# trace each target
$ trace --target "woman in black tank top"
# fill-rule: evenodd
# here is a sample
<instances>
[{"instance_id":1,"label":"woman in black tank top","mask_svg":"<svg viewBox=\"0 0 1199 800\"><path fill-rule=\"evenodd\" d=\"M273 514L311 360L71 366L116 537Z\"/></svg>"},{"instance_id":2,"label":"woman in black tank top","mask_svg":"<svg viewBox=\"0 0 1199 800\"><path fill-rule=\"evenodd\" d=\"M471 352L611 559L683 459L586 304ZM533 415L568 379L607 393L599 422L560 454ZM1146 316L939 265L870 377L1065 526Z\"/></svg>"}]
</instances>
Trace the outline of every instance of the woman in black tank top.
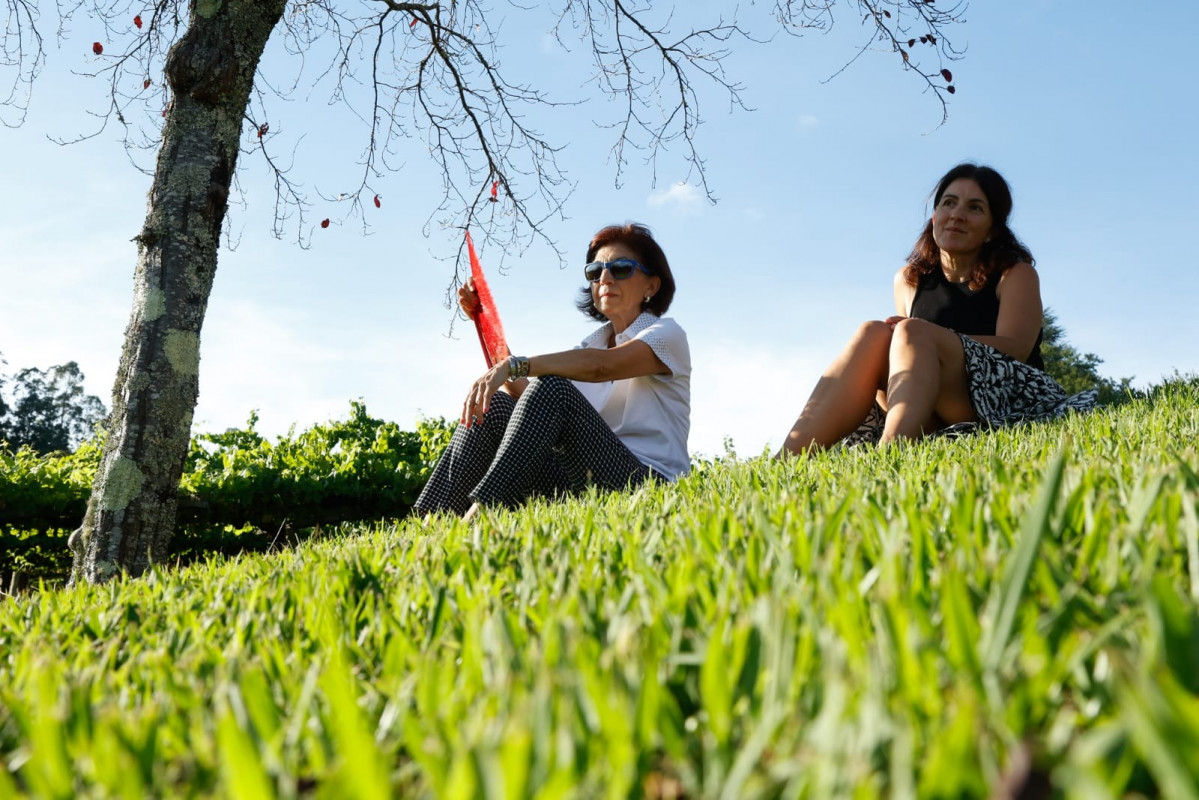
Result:
<instances>
[{"instance_id":1,"label":"woman in black tank top","mask_svg":"<svg viewBox=\"0 0 1199 800\"><path fill-rule=\"evenodd\" d=\"M1071 399L1044 371L1040 352L1042 305L1033 256L1007 226L1013 201L1006 181L993 169L964 162L940 179L933 194L933 213L894 282L896 316L863 324L821 377L778 455L799 454L843 441L886 444L901 439L916 439L949 426L977 423L992 426L1020 419L1042 418L1093 405L1094 396Z\"/></svg>"}]
</instances>

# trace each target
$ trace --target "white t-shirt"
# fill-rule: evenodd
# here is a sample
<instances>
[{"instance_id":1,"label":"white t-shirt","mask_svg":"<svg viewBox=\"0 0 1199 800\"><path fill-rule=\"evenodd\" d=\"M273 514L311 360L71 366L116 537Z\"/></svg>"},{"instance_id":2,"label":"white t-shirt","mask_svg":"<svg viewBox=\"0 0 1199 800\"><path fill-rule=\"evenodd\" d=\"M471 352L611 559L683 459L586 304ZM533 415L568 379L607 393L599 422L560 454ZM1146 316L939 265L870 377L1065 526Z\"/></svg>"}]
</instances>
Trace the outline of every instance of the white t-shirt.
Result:
<instances>
[{"instance_id":1,"label":"white t-shirt","mask_svg":"<svg viewBox=\"0 0 1199 800\"><path fill-rule=\"evenodd\" d=\"M645 376L608 382L573 382L620 439L638 459L663 478L672 481L688 472L690 463L687 447L690 422L690 382L691 366L689 348L685 332L673 319L660 317L644 311L628 328L615 336L616 346L635 339L647 343L660 361L670 370L670 374ZM612 326L607 323L585 339L579 348L607 349Z\"/></svg>"}]
</instances>

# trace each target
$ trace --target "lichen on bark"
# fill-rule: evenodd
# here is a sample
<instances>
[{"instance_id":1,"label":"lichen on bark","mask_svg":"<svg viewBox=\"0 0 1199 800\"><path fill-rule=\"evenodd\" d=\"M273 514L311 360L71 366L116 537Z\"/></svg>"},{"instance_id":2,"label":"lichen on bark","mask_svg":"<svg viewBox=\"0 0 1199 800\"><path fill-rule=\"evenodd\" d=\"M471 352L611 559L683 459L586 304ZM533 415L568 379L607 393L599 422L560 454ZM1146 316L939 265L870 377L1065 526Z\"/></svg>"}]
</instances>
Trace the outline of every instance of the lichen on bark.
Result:
<instances>
[{"instance_id":1,"label":"lichen on bark","mask_svg":"<svg viewBox=\"0 0 1199 800\"><path fill-rule=\"evenodd\" d=\"M140 494L143 479L143 475L137 464L130 459L118 456L114 461L106 476L101 497L101 509L108 511L121 511L128 507L129 503Z\"/></svg>"},{"instance_id":2,"label":"lichen on bark","mask_svg":"<svg viewBox=\"0 0 1199 800\"><path fill-rule=\"evenodd\" d=\"M205 18L210 18L218 12L223 4L223 0L197 0L196 7L196 13Z\"/></svg>"},{"instance_id":3,"label":"lichen on bark","mask_svg":"<svg viewBox=\"0 0 1199 800\"><path fill-rule=\"evenodd\" d=\"M162 317L165 312L165 296L161 289L154 287L149 287L146 291L146 296L142 303L143 313L143 320L147 322L152 322Z\"/></svg>"},{"instance_id":4,"label":"lichen on bark","mask_svg":"<svg viewBox=\"0 0 1199 800\"><path fill-rule=\"evenodd\" d=\"M163 347L168 361L175 372L181 375L198 375L199 367L199 336L194 332L172 329L167 331Z\"/></svg>"}]
</instances>

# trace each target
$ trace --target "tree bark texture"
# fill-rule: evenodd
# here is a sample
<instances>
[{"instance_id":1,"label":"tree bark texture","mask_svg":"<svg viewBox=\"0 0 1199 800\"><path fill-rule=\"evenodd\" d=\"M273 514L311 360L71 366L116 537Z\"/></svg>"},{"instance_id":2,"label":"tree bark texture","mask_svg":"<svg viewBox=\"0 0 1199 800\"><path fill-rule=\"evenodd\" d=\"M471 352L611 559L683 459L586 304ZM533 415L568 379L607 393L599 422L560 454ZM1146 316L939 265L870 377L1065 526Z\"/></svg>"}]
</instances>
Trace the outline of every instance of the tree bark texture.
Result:
<instances>
[{"instance_id":1,"label":"tree bark texture","mask_svg":"<svg viewBox=\"0 0 1199 800\"><path fill-rule=\"evenodd\" d=\"M175 522L178 488L187 453L198 390L199 338L217 264L220 235L237 158L244 116L261 55L287 4L287 0L190 0L188 29L168 54L165 77L172 94L143 229L135 240L138 246L134 301L114 388L108 437L89 501L75 558L73 579L100 583L123 573L138 575L166 557Z\"/></svg>"}]
</instances>

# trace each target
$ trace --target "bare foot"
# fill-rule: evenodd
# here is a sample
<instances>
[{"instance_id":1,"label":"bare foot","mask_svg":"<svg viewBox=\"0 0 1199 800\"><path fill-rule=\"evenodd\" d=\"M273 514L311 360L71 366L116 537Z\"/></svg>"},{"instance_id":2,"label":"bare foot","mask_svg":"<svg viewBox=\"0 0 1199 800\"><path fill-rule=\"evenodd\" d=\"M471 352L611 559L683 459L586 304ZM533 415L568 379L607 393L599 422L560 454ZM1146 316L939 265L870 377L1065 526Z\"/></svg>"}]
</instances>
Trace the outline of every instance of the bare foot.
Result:
<instances>
[{"instance_id":1,"label":"bare foot","mask_svg":"<svg viewBox=\"0 0 1199 800\"><path fill-rule=\"evenodd\" d=\"M469 522L479 515L482 507L476 502L469 508L463 516L463 522Z\"/></svg>"}]
</instances>

